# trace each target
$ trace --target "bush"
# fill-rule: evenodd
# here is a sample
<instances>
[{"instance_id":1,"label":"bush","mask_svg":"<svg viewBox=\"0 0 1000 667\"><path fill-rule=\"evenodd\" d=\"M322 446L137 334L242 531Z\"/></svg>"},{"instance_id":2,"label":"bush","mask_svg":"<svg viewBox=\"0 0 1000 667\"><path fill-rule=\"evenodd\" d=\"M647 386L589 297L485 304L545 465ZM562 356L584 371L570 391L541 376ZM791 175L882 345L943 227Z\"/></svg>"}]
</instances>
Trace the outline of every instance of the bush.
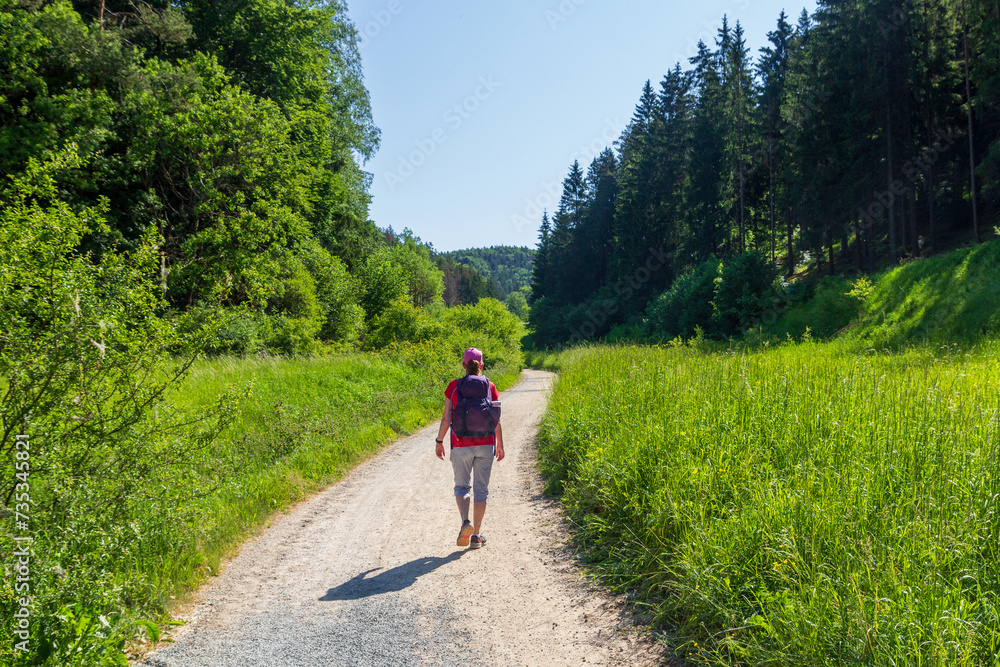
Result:
<instances>
[{"instance_id":1,"label":"bush","mask_svg":"<svg viewBox=\"0 0 1000 667\"><path fill-rule=\"evenodd\" d=\"M147 594L145 580L129 566L136 527L131 521L135 504L152 493L168 508L202 490L200 477L191 464L227 424L233 408L221 399L209 407L183 411L170 403L204 341L215 337L218 320L210 317L197 327L184 316L173 322L159 316L167 307L158 281L160 240L150 230L128 254L110 245L97 257L79 252L88 234L106 234L110 231L98 209L77 211L59 199L52 172L78 166L78 161L65 156L45 166L32 162L24 175L15 179L0 203L0 379L6 390L0 394L0 410L6 427L0 443L0 495L8 499L30 487L31 523L33 529L32 592L33 616L50 630L33 635L28 654L16 654L11 624L0 627L0 663L44 663L48 649L39 639L87 633L92 620ZM15 618L14 578L0 579L0 610L5 618ZM68 603L79 604L73 629L59 611ZM13 520L0 525L0 544L12 545ZM30 470L15 467L15 452L22 461L30 453ZM120 638L108 637L111 655L121 643ZM29 434L29 440L16 446L14 434ZM66 665L55 646L57 663ZM77 655L71 664L84 664Z\"/></svg>"},{"instance_id":2,"label":"bush","mask_svg":"<svg viewBox=\"0 0 1000 667\"><path fill-rule=\"evenodd\" d=\"M604 339L607 343L632 344L640 344L648 342L648 333L649 325L647 320L643 319L632 319L622 324L617 325L612 328Z\"/></svg>"},{"instance_id":3,"label":"bush","mask_svg":"<svg viewBox=\"0 0 1000 667\"><path fill-rule=\"evenodd\" d=\"M500 301L490 298L484 298L474 305L453 307L445 312L445 320L459 328L471 332L485 335L504 346L511 347L517 347L524 332L523 326L520 320L506 309Z\"/></svg>"},{"instance_id":4,"label":"bush","mask_svg":"<svg viewBox=\"0 0 1000 667\"><path fill-rule=\"evenodd\" d=\"M530 310L527 301L527 299L523 291L516 291L509 294L505 302L506 308L523 322L528 320Z\"/></svg>"},{"instance_id":5,"label":"bush","mask_svg":"<svg viewBox=\"0 0 1000 667\"><path fill-rule=\"evenodd\" d=\"M365 314L366 321L370 323L385 311L400 297L407 293L408 285L408 276L404 268L394 262L390 248L381 247L364 260L361 266L359 274L362 284L361 305Z\"/></svg>"},{"instance_id":6,"label":"bush","mask_svg":"<svg viewBox=\"0 0 1000 667\"><path fill-rule=\"evenodd\" d=\"M316 283L301 261L294 257L287 257L283 263L280 281L268 299L267 306L267 314L271 316L273 329L267 343L269 347L286 354L293 354L313 351L317 346L317 338L323 323L323 310L316 293Z\"/></svg>"},{"instance_id":7,"label":"bush","mask_svg":"<svg viewBox=\"0 0 1000 667\"><path fill-rule=\"evenodd\" d=\"M768 308L773 308L778 301L779 289L776 283L779 268L762 253L750 252L739 256L723 265L716 282L714 304L714 324L713 333L722 338L737 336L744 330L756 323Z\"/></svg>"},{"instance_id":8,"label":"bush","mask_svg":"<svg viewBox=\"0 0 1000 667\"><path fill-rule=\"evenodd\" d=\"M709 330L713 325L714 311L712 303L715 297L716 281L720 272L721 262L713 258L677 278L669 290L665 291L650 304L647 310L648 316L647 330L650 336L667 340L680 336L686 338L694 336L696 329Z\"/></svg>"},{"instance_id":9,"label":"bush","mask_svg":"<svg viewBox=\"0 0 1000 667\"><path fill-rule=\"evenodd\" d=\"M206 351L215 354L236 354L243 355L256 353L266 348L266 343L273 337L273 328L270 320L262 313L244 309L216 312L206 309L197 309L190 312L191 320L199 327L205 326L205 320L220 316L224 322L219 329L215 339L207 346Z\"/></svg>"},{"instance_id":10,"label":"bush","mask_svg":"<svg viewBox=\"0 0 1000 667\"><path fill-rule=\"evenodd\" d=\"M572 345L582 341L598 339L608 334L614 325L619 324L623 321L623 305L626 299L617 293L614 286L604 285L585 300L579 303L554 307L548 297L539 298L530 309L529 319L534 328L532 335L534 346L553 346Z\"/></svg>"},{"instance_id":11,"label":"bush","mask_svg":"<svg viewBox=\"0 0 1000 667\"><path fill-rule=\"evenodd\" d=\"M621 308L621 300L615 295L611 286L604 286L586 300L573 306L567 306L562 311L562 326L568 333L568 343L571 345L582 341L600 338L608 334Z\"/></svg>"},{"instance_id":12,"label":"bush","mask_svg":"<svg viewBox=\"0 0 1000 667\"><path fill-rule=\"evenodd\" d=\"M364 289L362 283L348 272L347 267L318 243L310 240L297 248L297 254L315 281L317 297L322 311L322 323L319 333L321 339L328 342L355 343L363 331L365 318L365 312L360 304Z\"/></svg>"},{"instance_id":13,"label":"bush","mask_svg":"<svg viewBox=\"0 0 1000 667\"><path fill-rule=\"evenodd\" d=\"M392 304L374 321L369 334L364 344L365 349L376 350L385 348L395 343L419 343L442 337L445 332L444 326L430 317L425 310L415 307L403 296Z\"/></svg>"},{"instance_id":14,"label":"bush","mask_svg":"<svg viewBox=\"0 0 1000 667\"><path fill-rule=\"evenodd\" d=\"M459 306L446 310L442 316L445 324L449 326L449 335L447 344L451 346L454 354L459 354L466 348L475 347L483 351L485 367L512 366L520 366L522 359L520 352L521 339L525 333L522 322L505 308L500 301L490 298L480 299L477 305Z\"/></svg>"}]
</instances>

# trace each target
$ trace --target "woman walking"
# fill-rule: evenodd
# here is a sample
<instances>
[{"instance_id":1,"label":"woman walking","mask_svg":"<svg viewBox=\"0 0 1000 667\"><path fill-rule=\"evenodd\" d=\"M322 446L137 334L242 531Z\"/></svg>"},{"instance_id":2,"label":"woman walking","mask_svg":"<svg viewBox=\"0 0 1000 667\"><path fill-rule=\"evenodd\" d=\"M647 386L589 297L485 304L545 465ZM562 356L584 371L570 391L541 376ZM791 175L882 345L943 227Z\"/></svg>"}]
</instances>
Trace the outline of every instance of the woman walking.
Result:
<instances>
[{"instance_id":1,"label":"woman walking","mask_svg":"<svg viewBox=\"0 0 1000 667\"><path fill-rule=\"evenodd\" d=\"M474 348L465 350L462 363L466 375L449 383L445 391L446 399L436 442L436 456L444 461L444 435L451 429L451 461L454 473L454 490L462 523L456 545L477 549L486 545L486 539L480 531L486 508L490 475L494 457L499 462L505 457L502 432L499 419L499 395L495 385L482 375L483 365L482 351ZM470 501L472 505L472 518L470 521Z\"/></svg>"}]
</instances>

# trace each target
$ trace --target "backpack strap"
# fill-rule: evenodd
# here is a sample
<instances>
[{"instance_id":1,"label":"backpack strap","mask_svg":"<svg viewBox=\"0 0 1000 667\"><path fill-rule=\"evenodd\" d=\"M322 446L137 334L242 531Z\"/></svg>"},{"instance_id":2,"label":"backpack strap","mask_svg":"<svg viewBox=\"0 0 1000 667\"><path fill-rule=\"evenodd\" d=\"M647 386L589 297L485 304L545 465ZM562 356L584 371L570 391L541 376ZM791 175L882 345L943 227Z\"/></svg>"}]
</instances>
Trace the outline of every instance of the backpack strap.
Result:
<instances>
[{"instance_id":1,"label":"backpack strap","mask_svg":"<svg viewBox=\"0 0 1000 667\"><path fill-rule=\"evenodd\" d=\"M450 415L450 421L449 425L451 429L450 446L453 450L454 447L455 433L455 425L456 417L455 412L459 409L460 405L459 399L461 395L460 389L465 377L461 377L456 380L455 389L452 396L453 406Z\"/></svg>"}]
</instances>

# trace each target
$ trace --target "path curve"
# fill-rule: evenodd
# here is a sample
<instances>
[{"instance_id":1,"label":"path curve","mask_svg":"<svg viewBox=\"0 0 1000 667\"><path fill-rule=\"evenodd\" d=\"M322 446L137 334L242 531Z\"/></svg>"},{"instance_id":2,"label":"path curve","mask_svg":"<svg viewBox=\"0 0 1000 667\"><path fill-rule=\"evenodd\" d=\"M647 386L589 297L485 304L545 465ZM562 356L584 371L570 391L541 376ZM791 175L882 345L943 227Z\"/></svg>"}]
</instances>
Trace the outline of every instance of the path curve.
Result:
<instances>
[{"instance_id":1,"label":"path curve","mask_svg":"<svg viewBox=\"0 0 1000 667\"><path fill-rule=\"evenodd\" d=\"M619 600L588 584L565 547L565 523L556 503L542 496L535 466L534 440L555 375L540 371L524 371L520 383L502 395L506 459L494 465L489 506L483 526L489 545L475 552L454 546L459 524L452 493L451 465L434 457L436 424L400 441L329 488L274 519L271 528L249 543L176 616L191 621L174 633L173 643L147 657L141 664L158 667L270 667L420 665L659 665L659 647L637 630Z\"/></svg>"}]
</instances>

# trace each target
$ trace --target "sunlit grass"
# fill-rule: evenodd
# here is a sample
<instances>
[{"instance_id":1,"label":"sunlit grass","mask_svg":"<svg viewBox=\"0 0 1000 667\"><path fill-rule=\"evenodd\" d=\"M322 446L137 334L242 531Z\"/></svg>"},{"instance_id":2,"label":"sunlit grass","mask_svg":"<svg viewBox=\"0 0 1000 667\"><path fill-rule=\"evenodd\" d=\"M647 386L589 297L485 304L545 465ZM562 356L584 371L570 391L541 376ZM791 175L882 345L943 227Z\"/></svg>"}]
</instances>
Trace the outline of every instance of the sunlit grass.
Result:
<instances>
[{"instance_id":1,"label":"sunlit grass","mask_svg":"<svg viewBox=\"0 0 1000 667\"><path fill-rule=\"evenodd\" d=\"M678 650L686 659L703 664L994 665L1000 644L1000 365L995 344L966 354L946 348L909 350L898 354L850 354L844 345L805 344L756 353L704 354L690 349L596 348L573 351L561 357L562 370L543 429L541 453L552 491L562 491L587 556L598 572L635 593L660 621L678 631Z\"/></svg>"}]
</instances>

